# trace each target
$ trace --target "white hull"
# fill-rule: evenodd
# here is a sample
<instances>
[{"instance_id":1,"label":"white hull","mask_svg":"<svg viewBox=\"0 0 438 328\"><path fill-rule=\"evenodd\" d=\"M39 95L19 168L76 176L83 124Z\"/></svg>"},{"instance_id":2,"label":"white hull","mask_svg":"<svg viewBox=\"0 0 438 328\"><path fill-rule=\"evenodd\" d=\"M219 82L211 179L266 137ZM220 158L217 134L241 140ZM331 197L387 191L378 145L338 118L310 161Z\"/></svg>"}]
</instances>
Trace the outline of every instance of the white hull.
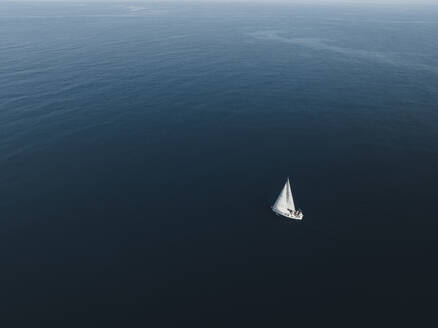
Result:
<instances>
[{"instance_id":1,"label":"white hull","mask_svg":"<svg viewBox=\"0 0 438 328\"><path fill-rule=\"evenodd\" d=\"M292 219L301 220L303 219L303 215L302 213L299 215L295 215L289 212L284 212L277 209L272 208L273 212L279 215Z\"/></svg>"}]
</instances>

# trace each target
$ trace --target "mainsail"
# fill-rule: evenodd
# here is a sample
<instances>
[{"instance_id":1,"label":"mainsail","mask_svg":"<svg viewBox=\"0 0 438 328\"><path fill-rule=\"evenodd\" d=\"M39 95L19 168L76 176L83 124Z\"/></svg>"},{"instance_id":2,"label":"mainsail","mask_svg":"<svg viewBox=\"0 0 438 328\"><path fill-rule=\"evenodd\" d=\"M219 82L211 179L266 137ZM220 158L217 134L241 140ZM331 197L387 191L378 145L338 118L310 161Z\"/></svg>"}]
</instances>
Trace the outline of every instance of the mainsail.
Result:
<instances>
[{"instance_id":1,"label":"mainsail","mask_svg":"<svg viewBox=\"0 0 438 328\"><path fill-rule=\"evenodd\" d=\"M292 194L290 185L289 178L288 178L283 188L274 205L273 206L273 210L276 211L285 213L289 213L289 210L295 210L295 207Z\"/></svg>"}]
</instances>

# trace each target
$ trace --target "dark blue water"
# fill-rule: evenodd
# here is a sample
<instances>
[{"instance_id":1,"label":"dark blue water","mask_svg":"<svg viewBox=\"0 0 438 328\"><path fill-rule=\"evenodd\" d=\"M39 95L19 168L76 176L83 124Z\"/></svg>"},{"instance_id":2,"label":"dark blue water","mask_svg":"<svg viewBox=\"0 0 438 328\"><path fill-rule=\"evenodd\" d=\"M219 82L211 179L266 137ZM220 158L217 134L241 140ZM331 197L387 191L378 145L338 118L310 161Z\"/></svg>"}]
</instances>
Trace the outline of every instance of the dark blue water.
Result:
<instances>
[{"instance_id":1,"label":"dark blue water","mask_svg":"<svg viewBox=\"0 0 438 328\"><path fill-rule=\"evenodd\" d=\"M291 326L303 321L326 326L334 318L342 322L395 325L414 318L418 322L430 318L436 302L437 282L438 88L438 6L332 6L224 4L0 4L0 275L4 328L15 324L27 327L65 326L86 327L240 326ZM297 204L306 215L302 222L282 220L269 210L289 174Z\"/></svg>"}]
</instances>

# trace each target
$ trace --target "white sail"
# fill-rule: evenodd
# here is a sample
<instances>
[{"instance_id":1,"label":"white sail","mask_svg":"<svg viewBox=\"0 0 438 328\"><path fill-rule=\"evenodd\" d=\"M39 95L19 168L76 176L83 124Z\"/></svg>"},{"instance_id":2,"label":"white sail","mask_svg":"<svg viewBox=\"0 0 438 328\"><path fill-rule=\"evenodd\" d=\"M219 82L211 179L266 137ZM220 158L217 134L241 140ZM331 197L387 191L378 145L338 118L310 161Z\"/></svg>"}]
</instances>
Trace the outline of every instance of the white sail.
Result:
<instances>
[{"instance_id":1,"label":"white sail","mask_svg":"<svg viewBox=\"0 0 438 328\"><path fill-rule=\"evenodd\" d=\"M289 210L295 210L295 208L291 190L289 180L288 178L283 188L274 205L273 206L273 210L278 212L289 213Z\"/></svg>"},{"instance_id":2,"label":"white sail","mask_svg":"<svg viewBox=\"0 0 438 328\"><path fill-rule=\"evenodd\" d=\"M295 210L295 207L293 198L292 194L291 189L289 178L287 180L287 184L288 188L287 191L288 191L287 195L287 199L288 209L293 210Z\"/></svg>"}]
</instances>

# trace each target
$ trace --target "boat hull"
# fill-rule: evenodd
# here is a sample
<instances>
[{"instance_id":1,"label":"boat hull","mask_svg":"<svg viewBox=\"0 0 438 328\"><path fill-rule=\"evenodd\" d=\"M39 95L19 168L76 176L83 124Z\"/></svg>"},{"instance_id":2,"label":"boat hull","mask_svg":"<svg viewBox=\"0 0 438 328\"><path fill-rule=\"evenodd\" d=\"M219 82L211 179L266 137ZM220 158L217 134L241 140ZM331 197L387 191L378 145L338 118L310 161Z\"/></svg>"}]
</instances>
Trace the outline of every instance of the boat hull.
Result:
<instances>
[{"instance_id":1,"label":"boat hull","mask_svg":"<svg viewBox=\"0 0 438 328\"><path fill-rule=\"evenodd\" d=\"M273 212L277 214L278 215L291 219L297 220L301 220L303 219L303 215L301 212L301 215L296 215L286 212L280 211L277 209L272 208Z\"/></svg>"}]
</instances>

